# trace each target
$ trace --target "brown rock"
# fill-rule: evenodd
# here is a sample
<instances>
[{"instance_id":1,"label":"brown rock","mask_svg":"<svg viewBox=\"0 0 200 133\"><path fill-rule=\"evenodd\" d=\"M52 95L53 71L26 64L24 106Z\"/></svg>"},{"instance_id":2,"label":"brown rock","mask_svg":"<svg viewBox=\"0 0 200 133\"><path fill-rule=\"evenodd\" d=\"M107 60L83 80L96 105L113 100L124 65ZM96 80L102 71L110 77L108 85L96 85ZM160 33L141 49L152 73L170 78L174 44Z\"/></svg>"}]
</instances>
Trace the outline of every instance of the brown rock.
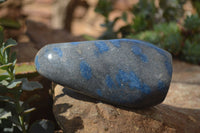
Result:
<instances>
[{"instance_id":1,"label":"brown rock","mask_svg":"<svg viewBox=\"0 0 200 133\"><path fill-rule=\"evenodd\" d=\"M114 107L114 106L99 102L93 99L88 98L82 95L71 92L65 88L61 86L57 85L55 89L56 89L55 97L54 110L53 110L56 118L58 122L63 129L64 132L69 133L75 132L80 133L102 133L106 132L111 133L144 133L151 132L156 133L167 132L171 133L180 132L190 132L192 133L200 131L199 123L200 125L200 110L196 109L178 108L174 106L163 104L147 109L142 110L138 110L123 108Z\"/></svg>"},{"instance_id":2,"label":"brown rock","mask_svg":"<svg viewBox=\"0 0 200 133\"><path fill-rule=\"evenodd\" d=\"M17 61L18 63L23 62L33 62L36 54L38 51L35 47L34 49L34 44L30 42L31 43L19 43L16 48L15 46L13 49L13 52L14 50L17 54Z\"/></svg>"},{"instance_id":3,"label":"brown rock","mask_svg":"<svg viewBox=\"0 0 200 133\"><path fill-rule=\"evenodd\" d=\"M196 66L185 63L174 61L174 71L173 80L168 94L163 104L161 104L151 108L141 110L137 110L120 107L115 107L99 101L74 92L71 90L58 85L55 88L55 94L53 111L58 122L62 128L64 132L69 133L111 133L173 133L177 132L180 133L184 132L191 133L197 133L200 129L200 80L199 76L200 74L200 70L199 66ZM195 74L197 79L189 81L187 79L187 75L189 79L191 74ZM190 74L183 76L184 80L177 78L179 74L183 73L183 74L189 72ZM180 64L182 67L178 68Z\"/></svg>"},{"instance_id":4,"label":"brown rock","mask_svg":"<svg viewBox=\"0 0 200 133\"><path fill-rule=\"evenodd\" d=\"M72 35L66 31L64 30L54 30L46 26L45 24L32 21L27 21L27 32L26 32L32 42L36 44L35 48L39 49L45 45L51 43L56 43L67 42L78 41L82 41L85 40L81 37L77 37Z\"/></svg>"}]
</instances>

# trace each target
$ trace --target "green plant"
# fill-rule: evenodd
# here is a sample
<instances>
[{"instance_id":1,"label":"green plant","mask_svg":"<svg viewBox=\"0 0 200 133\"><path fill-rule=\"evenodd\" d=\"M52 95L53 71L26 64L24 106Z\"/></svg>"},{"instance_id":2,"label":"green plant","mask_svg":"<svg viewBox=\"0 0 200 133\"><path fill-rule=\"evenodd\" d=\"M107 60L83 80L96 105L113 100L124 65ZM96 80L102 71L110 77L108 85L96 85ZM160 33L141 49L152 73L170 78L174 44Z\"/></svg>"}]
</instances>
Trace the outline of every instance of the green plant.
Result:
<instances>
[{"instance_id":1,"label":"green plant","mask_svg":"<svg viewBox=\"0 0 200 133\"><path fill-rule=\"evenodd\" d=\"M141 0L143 1L139 1L137 5L133 6L132 12L133 12L135 16L134 21L134 22L132 25L131 23L133 30L134 28L134 32L137 33L141 31L143 31L147 29L151 29L153 28L153 24L156 23L156 18L155 13L156 13L158 9L155 6L154 1L150 0Z\"/></svg>"},{"instance_id":2,"label":"green plant","mask_svg":"<svg viewBox=\"0 0 200 133\"><path fill-rule=\"evenodd\" d=\"M200 31L200 4L199 0L193 0L191 1L193 5L196 10L196 14L188 16L183 20L183 16L184 12L183 6L187 0L175 0L159 1L158 5L155 4L155 0L140 0L130 11L134 14L133 23L127 23L127 25L120 28L119 31L114 31L112 30L117 21L115 21L110 25L106 25L107 30L103 34L100 39L111 39L110 35L112 35L112 38L117 38L117 34L121 34L123 38L131 38L138 39L150 42L170 52L175 56L179 58L195 64L200 64L200 41L199 37ZM116 18L116 20L120 19L127 20L124 14L120 17ZM108 10L106 14L107 19L112 10ZM103 8L99 8L99 10L104 10Z\"/></svg>"},{"instance_id":3,"label":"green plant","mask_svg":"<svg viewBox=\"0 0 200 133\"><path fill-rule=\"evenodd\" d=\"M192 63L200 63L200 18L198 14L194 14L196 15L187 16L187 17L184 22L184 29L182 30L182 34L184 37L184 41L185 41L182 53L181 58Z\"/></svg>"},{"instance_id":4,"label":"green plant","mask_svg":"<svg viewBox=\"0 0 200 133\"><path fill-rule=\"evenodd\" d=\"M17 79L15 73L15 67L17 59L16 58L16 53L12 52L11 51L11 47L16 46L17 42L16 41L12 39L8 39L8 40L4 42L3 28L4 27L0 26L0 73L1 71L0 78L0 132L3 133L26 133L28 132L32 133L40 131L45 132L51 132L53 133L54 129L54 127L53 123L47 120L41 120L36 122L31 125L29 125L29 116L30 112L35 110L35 108L31 108L29 107L29 103L34 101L36 99L40 96L36 94L24 101L21 100L21 97L24 91L32 91L36 89L42 88L41 84L37 82L30 81L29 82L27 78L21 78ZM0 4L1 3L7 0L0 0Z\"/></svg>"},{"instance_id":5,"label":"green plant","mask_svg":"<svg viewBox=\"0 0 200 133\"><path fill-rule=\"evenodd\" d=\"M182 45L179 44L182 44L182 39L181 32L178 26L175 22L171 22L169 23L163 23L155 25L154 26L152 30L148 30L141 32L137 34L136 35L132 34L126 37L131 38L137 38L137 39L146 41L150 42L154 44L156 44L160 47L161 47L174 54L175 55L179 55L182 49Z\"/></svg>"},{"instance_id":6,"label":"green plant","mask_svg":"<svg viewBox=\"0 0 200 133\"><path fill-rule=\"evenodd\" d=\"M6 72L0 75L0 105L0 132L7 132L5 133L12 132L21 132L26 133L28 130L29 124L28 126L29 120L29 113L35 109L36 108L29 108L29 103L35 99L38 98L38 95L34 95L25 101L20 100L21 96L24 91L32 91L39 88L42 88L42 85L37 82L33 82L33 81L29 82L26 78L16 79L15 74L16 54L10 52L10 48L17 45L17 42L12 39L9 39L5 42L3 42L3 29L4 28L0 27L0 38L1 36L0 43L0 69Z\"/></svg>"},{"instance_id":7,"label":"green plant","mask_svg":"<svg viewBox=\"0 0 200 133\"><path fill-rule=\"evenodd\" d=\"M110 12L114 9L113 8L111 0L99 0L99 1L95 9L95 11L105 17L105 19L104 24L101 24L101 26L106 28L106 31L98 38L101 39L106 39L117 38L117 36L118 32L115 32L113 29L114 26L119 19L119 17L116 18L112 21L109 20L109 16Z\"/></svg>"}]
</instances>

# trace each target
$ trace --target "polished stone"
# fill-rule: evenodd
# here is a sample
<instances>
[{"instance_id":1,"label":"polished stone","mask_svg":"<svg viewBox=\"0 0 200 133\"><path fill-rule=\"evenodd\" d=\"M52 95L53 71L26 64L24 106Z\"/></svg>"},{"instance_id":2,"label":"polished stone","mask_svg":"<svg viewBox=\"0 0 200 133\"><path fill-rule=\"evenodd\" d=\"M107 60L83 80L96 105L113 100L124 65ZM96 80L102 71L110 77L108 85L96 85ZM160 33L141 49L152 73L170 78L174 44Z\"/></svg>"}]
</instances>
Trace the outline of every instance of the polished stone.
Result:
<instances>
[{"instance_id":1,"label":"polished stone","mask_svg":"<svg viewBox=\"0 0 200 133\"><path fill-rule=\"evenodd\" d=\"M47 45L40 50L36 56L35 61L36 69L40 74L57 83L70 88L78 92L112 104L117 105L138 108L153 106L162 102L167 94L172 75L172 59L169 53L149 43L137 40L127 39L116 39L112 40L86 41L82 42L60 43Z\"/></svg>"}]
</instances>

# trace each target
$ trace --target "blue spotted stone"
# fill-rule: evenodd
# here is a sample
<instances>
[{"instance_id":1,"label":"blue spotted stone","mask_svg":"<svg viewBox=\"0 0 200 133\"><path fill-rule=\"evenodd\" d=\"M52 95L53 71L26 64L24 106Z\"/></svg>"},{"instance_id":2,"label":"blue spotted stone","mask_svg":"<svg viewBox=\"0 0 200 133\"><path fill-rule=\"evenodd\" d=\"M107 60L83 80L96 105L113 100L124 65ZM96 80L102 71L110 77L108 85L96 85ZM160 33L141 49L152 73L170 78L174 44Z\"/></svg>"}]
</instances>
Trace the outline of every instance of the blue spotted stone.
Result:
<instances>
[{"instance_id":1,"label":"blue spotted stone","mask_svg":"<svg viewBox=\"0 0 200 133\"><path fill-rule=\"evenodd\" d=\"M170 85L172 74L172 57L168 52L161 49L152 44L143 41L128 39L116 39L112 40L105 40L89 41L53 44L47 45L40 50L36 56L35 61L35 65L37 70L40 74L57 83L75 90L75 91L108 103L120 106L124 106L134 108L142 108L156 105L162 102L166 96Z\"/></svg>"},{"instance_id":2,"label":"blue spotted stone","mask_svg":"<svg viewBox=\"0 0 200 133\"><path fill-rule=\"evenodd\" d=\"M81 76L84 78L88 80L91 79L92 75L92 73L91 69L89 65L86 61L81 61L80 64L80 68Z\"/></svg>"}]
</instances>

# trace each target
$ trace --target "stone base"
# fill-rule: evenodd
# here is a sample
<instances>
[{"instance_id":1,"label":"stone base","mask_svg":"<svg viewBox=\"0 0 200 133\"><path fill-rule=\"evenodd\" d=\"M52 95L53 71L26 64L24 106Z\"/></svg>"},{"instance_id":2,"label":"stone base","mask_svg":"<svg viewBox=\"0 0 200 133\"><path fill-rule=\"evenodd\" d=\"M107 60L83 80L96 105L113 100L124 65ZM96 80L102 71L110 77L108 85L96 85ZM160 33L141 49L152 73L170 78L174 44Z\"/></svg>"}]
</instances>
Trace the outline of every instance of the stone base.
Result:
<instances>
[{"instance_id":1,"label":"stone base","mask_svg":"<svg viewBox=\"0 0 200 133\"><path fill-rule=\"evenodd\" d=\"M141 110L137 110L124 108L114 107L114 106L99 102L94 99L92 99L80 94L78 94L68 89L61 86L57 85L55 89L56 89L54 108L54 113L57 120L59 124L62 128L64 132L69 133L75 133L73 132L82 133L102 133L106 132L111 133L142 133L153 132L158 133L165 132L169 133L182 132L192 132L190 133L198 132L200 129L199 124L200 126L200 110L194 109L179 108L165 104L161 104L157 106L147 109Z\"/></svg>"}]
</instances>

